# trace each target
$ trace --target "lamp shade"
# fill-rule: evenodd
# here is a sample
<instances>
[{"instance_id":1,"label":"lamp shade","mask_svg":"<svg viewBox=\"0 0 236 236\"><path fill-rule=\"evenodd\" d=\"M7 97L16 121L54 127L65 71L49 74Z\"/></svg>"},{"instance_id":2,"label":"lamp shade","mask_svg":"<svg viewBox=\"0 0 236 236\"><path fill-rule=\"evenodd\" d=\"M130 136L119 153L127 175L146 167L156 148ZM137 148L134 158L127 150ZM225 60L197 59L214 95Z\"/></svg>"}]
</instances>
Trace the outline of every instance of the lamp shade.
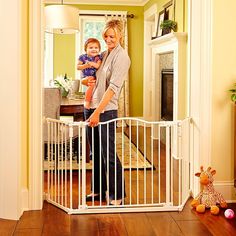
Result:
<instances>
[{"instance_id":1,"label":"lamp shade","mask_svg":"<svg viewBox=\"0 0 236 236\"><path fill-rule=\"evenodd\" d=\"M79 31L79 10L76 8L71 6L65 5L61 4L63 5L51 5L45 6L45 31L50 33L61 34L71 34L75 33Z\"/></svg>"}]
</instances>

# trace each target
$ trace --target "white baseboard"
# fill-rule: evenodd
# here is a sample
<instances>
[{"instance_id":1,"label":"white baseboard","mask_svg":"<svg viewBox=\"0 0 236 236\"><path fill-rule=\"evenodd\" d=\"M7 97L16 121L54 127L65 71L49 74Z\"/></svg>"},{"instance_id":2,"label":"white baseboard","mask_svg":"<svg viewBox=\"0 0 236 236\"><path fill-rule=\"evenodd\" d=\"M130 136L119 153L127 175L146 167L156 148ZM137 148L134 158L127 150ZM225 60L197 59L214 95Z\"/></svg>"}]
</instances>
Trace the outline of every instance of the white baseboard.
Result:
<instances>
[{"instance_id":1,"label":"white baseboard","mask_svg":"<svg viewBox=\"0 0 236 236\"><path fill-rule=\"evenodd\" d=\"M28 211L29 209L29 192L27 188L23 188L21 192L21 208L22 214L24 211Z\"/></svg>"},{"instance_id":2,"label":"white baseboard","mask_svg":"<svg viewBox=\"0 0 236 236\"><path fill-rule=\"evenodd\" d=\"M214 184L215 189L222 194L225 200L229 203L231 203L236 202L236 190L234 186L234 182L232 181L215 181Z\"/></svg>"}]
</instances>

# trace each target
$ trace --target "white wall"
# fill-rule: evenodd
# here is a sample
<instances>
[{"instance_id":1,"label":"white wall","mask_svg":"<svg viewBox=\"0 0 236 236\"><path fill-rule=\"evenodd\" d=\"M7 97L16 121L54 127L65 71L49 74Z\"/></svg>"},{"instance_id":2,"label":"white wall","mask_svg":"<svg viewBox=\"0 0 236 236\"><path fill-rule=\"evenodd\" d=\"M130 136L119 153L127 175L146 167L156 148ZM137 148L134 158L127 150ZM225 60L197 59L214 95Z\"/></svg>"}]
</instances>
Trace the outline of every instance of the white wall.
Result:
<instances>
[{"instance_id":1,"label":"white wall","mask_svg":"<svg viewBox=\"0 0 236 236\"><path fill-rule=\"evenodd\" d=\"M1 36L0 40L1 64L0 62L1 80L0 105L1 111L0 134L0 218L14 219L18 219L21 213L21 202L20 193L21 175L20 171L21 157L21 83L21 62L20 57L21 51L21 10L20 1L16 0L9 0L1 3L0 12Z\"/></svg>"}]
</instances>

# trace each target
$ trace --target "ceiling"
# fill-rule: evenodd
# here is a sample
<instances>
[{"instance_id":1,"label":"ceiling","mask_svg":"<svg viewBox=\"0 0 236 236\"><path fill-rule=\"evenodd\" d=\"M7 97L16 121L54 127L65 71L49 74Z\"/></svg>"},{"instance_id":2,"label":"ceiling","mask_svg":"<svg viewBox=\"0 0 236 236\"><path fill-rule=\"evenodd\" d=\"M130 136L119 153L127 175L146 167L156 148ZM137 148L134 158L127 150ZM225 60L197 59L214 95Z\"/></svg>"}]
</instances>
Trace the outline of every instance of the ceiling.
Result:
<instances>
[{"instance_id":1,"label":"ceiling","mask_svg":"<svg viewBox=\"0 0 236 236\"><path fill-rule=\"evenodd\" d=\"M65 4L85 4L102 5L122 5L137 6L141 6L146 5L144 4L148 2L148 0L44 0L44 3L52 4L54 3L58 4L63 2Z\"/></svg>"}]
</instances>

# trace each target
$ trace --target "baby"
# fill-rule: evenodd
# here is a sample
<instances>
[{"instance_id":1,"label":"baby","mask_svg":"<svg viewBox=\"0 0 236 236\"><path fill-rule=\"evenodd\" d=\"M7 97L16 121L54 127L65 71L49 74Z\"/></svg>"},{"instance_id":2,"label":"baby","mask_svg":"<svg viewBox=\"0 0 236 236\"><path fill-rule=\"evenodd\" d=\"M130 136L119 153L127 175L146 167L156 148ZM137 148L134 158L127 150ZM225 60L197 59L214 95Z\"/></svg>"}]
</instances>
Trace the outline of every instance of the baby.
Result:
<instances>
[{"instance_id":1,"label":"baby","mask_svg":"<svg viewBox=\"0 0 236 236\"><path fill-rule=\"evenodd\" d=\"M97 39L93 38L88 38L84 45L84 49L86 53L79 56L78 62L77 65L77 69L82 71L82 73L81 77L84 78L90 76L94 77L95 80L96 78L96 73L97 69L101 66L102 58L99 54L101 48L100 43ZM85 102L84 107L89 110L92 96L93 89L96 83L92 83L92 85L90 84L85 94Z\"/></svg>"}]
</instances>

